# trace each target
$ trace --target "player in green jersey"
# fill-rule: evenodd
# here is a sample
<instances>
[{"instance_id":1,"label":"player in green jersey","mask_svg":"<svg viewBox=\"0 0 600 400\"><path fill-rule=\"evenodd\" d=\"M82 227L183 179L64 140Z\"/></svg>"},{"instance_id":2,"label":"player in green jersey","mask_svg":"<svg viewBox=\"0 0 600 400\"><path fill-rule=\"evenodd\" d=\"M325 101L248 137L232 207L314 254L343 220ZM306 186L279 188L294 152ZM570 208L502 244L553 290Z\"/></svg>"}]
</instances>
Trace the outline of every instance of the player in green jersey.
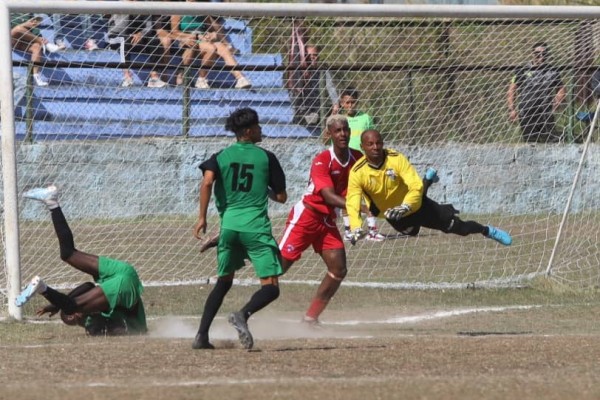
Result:
<instances>
[{"instance_id":1,"label":"player in green jersey","mask_svg":"<svg viewBox=\"0 0 600 400\"><path fill-rule=\"evenodd\" d=\"M247 326L248 318L279 297L278 277L283 272L277 243L273 237L271 223L268 216L268 198L283 204L287 199L285 176L280 164L274 154L255 145L263 139L257 112L250 108L240 108L228 117L225 128L236 134L236 143L213 155L199 166L203 173L203 179L200 185L199 217L194 229L194 236L198 239L206 232L208 207L214 186L215 202L221 221L218 249L217 283L206 300L198 332L192 345L193 349L214 349L209 340L209 328L232 284L236 271L245 265L245 259L250 259L262 286L241 310L230 314L228 320L238 332L241 344L247 349L253 348L253 338Z\"/></svg>"},{"instance_id":2,"label":"player in green jersey","mask_svg":"<svg viewBox=\"0 0 600 400\"><path fill-rule=\"evenodd\" d=\"M142 334L147 332L145 312L141 297L143 287L136 271L130 264L118 260L85 253L76 249L72 232L58 202L58 188L53 185L46 188L35 188L24 193L24 197L42 202L50 211L55 231L59 242L61 259L77 269L92 276L96 284L87 282L77 287L67 295L47 286L38 275L32 280L16 299L16 305L20 307L38 292L51 303L38 311L38 316L47 313L51 316L59 312L62 320L69 325L83 326L89 335L107 335Z\"/></svg>"}]
</instances>

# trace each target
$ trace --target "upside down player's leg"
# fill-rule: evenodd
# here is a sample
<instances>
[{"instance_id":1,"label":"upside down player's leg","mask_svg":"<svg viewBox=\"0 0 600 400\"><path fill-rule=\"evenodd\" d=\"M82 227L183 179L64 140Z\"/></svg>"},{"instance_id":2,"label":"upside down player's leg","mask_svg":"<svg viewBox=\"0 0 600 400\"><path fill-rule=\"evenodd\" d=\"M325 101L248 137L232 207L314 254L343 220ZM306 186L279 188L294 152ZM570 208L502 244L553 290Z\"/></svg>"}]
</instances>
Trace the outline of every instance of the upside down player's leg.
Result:
<instances>
[{"instance_id":1,"label":"upside down player's leg","mask_svg":"<svg viewBox=\"0 0 600 400\"><path fill-rule=\"evenodd\" d=\"M51 216L55 231L59 242L61 259L77 269L92 276L94 279L98 279L99 273L99 260L98 256L82 252L75 248L73 235L60 206L51 210Z\"/></svg>"}]
</instances>

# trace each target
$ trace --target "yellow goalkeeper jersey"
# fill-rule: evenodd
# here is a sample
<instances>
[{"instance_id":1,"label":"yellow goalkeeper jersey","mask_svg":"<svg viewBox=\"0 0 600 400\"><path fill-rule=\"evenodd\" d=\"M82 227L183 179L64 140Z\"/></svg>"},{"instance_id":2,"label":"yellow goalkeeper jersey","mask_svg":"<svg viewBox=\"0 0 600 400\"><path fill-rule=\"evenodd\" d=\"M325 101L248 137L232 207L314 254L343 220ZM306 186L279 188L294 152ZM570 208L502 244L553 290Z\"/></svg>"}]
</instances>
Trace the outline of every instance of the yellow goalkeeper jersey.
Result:
<instances>
[{"instance_id":1,"label":"yellow goalkeeper jersey","mask_svg":"<svg viewBox=\"0 0 600 400\"><path fill-rule=\"evenodd\" d=\"M365 157L361 158L354 166L350 172L346 200L346 207L352 230L362 227L362 219L360 214L361 202L363 195L372 210L376 208L374 215L383 218L383 214L387 209L404 204L410 205L411 210L409 214L415 213L421 206L423 193L423 183L416 170L404 155L393 150L385 149L385 159L382 165L378 168L369 165Z\"/></svg>"}]
</instances>

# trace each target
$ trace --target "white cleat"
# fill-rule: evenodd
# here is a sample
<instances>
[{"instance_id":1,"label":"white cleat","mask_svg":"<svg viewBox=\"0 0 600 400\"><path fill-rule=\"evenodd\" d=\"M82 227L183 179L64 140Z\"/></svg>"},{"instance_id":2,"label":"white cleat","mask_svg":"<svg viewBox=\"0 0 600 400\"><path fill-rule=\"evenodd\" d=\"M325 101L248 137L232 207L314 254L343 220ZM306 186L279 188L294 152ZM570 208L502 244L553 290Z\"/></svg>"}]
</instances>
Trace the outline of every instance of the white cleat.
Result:
<instances>
[{"instance_id":1,"label":"white cleat","mask_svg":"<svg viewBox=\"0 0 600 400\"><path fill-rule=\"evenodd\" d=\"M46 285L39 276L35 276L32 280L21 292L17 297L15 301L16 306L20 307L27 303L35 294L44 292L46 289Z\"/></svg>"}]
</instances>

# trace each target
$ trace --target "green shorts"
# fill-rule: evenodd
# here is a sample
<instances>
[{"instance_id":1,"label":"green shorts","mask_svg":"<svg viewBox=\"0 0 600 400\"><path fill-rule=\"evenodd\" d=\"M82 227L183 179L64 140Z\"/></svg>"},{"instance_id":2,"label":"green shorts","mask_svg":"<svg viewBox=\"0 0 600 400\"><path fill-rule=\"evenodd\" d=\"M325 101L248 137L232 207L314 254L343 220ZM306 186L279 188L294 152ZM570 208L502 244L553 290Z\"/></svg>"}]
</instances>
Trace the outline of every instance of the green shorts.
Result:
<instances>
[{"instance_id":1,"label":"green shorts","mask_svg":"<svg viewBox=\"0 0 600 400\"><path fill-rule=\"evenodd\" d=\"M281 264L279 249L277 243L271 234L242 232L226 229L221 229L218 247L218 264L217 273L219 277L229 275L242 268L245 264L245 259L249 259L253 264L256 274L260 278L264 278L281 275L283 272Z\"/></svg>"},{"instance_id":2,"label":"green shorts","mask_svg":"<svg viewBox=\"0 0 600 400\"><path fill-rule=\"evenodd\" d=\"M131 265L125 262L105 257L99 257L99 277L97 282L103 291L107 299L110 306L110 312L105 316L109 316L115 308L120 307L127 309L133 309L139 301L143 291L143 287L136 271Z\"/></svg>"}]
</instances>

